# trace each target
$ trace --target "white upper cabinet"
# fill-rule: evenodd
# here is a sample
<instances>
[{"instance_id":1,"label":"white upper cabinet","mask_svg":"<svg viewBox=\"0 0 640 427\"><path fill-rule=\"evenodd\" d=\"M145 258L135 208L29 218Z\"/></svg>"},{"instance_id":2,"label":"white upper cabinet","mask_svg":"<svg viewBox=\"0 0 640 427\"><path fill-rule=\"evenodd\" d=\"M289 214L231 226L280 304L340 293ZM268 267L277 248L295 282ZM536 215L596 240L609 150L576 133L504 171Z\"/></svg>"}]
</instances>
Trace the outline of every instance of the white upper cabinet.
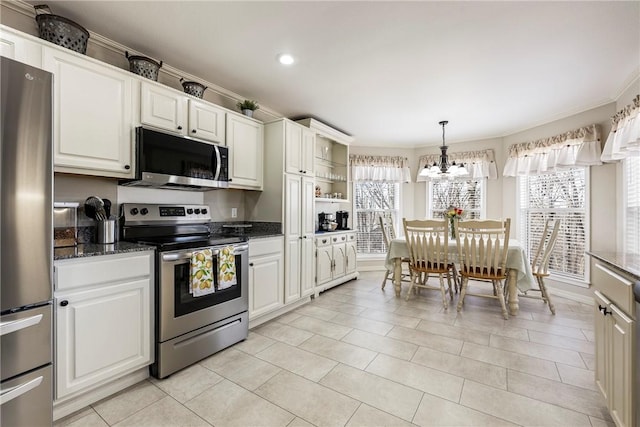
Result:
<instances>
[{"instance_id":1,"label":"white upper cabinet","mask_svg":"<svg viewBox=\"0 0 640 427\"><path fill-rule=\"evenodd\" d=\"M314 155L315 133L297 123L286 121L285 124L285 172L300 175L314 176Z\"/></svg>"},{"instance_id":2,"label":"white upper cabinet","mask_svg":"<svg viewBox=\"0 0 640 427\"><path fill-rule=\"evenodd\" d=\"M142 125L150 126L183 136L188 136L223 145L225 144L225 118L226 112L223 108L192 98L173 89L164 87L158 84L144 81L141 84L141 108L140 121Z\"/></svg>"},{"instance_id":3,"label":"white upper cabinet","mask_svg":"<svg viewBox=\"0 0 640 427\"><path fill-rule=\"evenodd\" d=\"M75 53L43 46L43 69L54 73L54 166L56 171L92 175L128 178L133 176L132 160L133 134L132 105L134 81L130 73Z\"/></svg>"},{"instance_id":4,"label":"white upper cabinet","mask_svg":"<svg viewBox=\"0 0 640 427\"><path fill-rule=\"evenodd\" d=\"M193 99L189 99L188 104L189 116L188 120L189 126L188 132L189 136L214 142L225 145L225 128L226 124L225 120L226 114L225 110L207 103Z\"/></svg>"},{"instance_id":5,"label":"white upper cabinet","mask_svg":"<svg viewBox=\"0 0 640 427\"><path fill-rule=\"evenodd\" d=\"M41 44L31 40L29 36L19 34L8 27L0 26L0 55L35 67L42 68L42 46Z\"/></svg>"},{"instance_id":6,"label":"white upper cabinet","mask_svg":"<svg viewBox=\"0 0 640 427\"><path fill-rule=\"evenodd\" d=\"M260 123L254 120L236 114L228 113L226 127L226 138L229 149L230 188L244 188L262 190L263 186L263 157L264 135L264 126Z\"/></svg>"},{"instance_id":7,"label":"white upper cabinet","mask_svg":"<svg viewBox=\"0 0 640 427\"><path fill-rule=\"evenodd\" d=\"M180 94L174 90L155 84L145 82L141 82L141 111L140 120L141 124L155 127L180 135L186 135L187 121L187 97Z\"/></svg>"}]
</instances>

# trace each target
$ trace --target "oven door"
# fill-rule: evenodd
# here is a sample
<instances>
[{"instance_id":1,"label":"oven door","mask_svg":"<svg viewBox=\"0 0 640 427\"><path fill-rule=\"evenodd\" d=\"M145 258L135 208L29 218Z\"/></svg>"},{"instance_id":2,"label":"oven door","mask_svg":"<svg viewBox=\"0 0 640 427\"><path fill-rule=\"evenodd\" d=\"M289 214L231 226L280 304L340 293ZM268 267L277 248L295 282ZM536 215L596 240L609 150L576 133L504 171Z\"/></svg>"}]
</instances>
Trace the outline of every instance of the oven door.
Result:
<instances>
[{"instance_id":1,"label":"oven door","mask_svg":"<svg viewBox=\"0 0 640 427\"><path fill-rule=\"evenodd\" d=\"M165 252L159 252L158 303L157 318L158 332L158 341L163 342L189 332L248 310L248 244L230 245L233 249L236 277L236 284L222 289L220 281L219 262L222 251L228 246L217 246ZM213 255L213 292L200 296L195 296L190 292L191 282L191 259L194 253L210 248Z\"/></svg>"}]
</instances>

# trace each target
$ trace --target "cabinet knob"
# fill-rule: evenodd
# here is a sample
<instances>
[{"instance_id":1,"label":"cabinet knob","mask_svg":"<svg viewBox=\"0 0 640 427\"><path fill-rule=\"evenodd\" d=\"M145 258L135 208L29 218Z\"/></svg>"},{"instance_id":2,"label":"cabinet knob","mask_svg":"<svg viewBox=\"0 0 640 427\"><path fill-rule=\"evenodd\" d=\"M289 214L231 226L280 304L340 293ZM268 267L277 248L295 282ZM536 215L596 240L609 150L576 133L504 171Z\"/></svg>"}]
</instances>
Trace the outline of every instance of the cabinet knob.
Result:
<instances>
[{"instance_id":1,"label":"cabinet knob","mask_svg":"<svg viewBox=\"0 0 640 427\"><path fill-rule=\"evenodd\" d=\"M230 178L229 177L228 182L232 182L232 179Z\"/></svg>"},{"instance_id":2,"label":"cabinet knob","mask_svg":"<svg viewBox=\"0 0 640 427\"><path fill-rule=\"evenodd\" d=\"M252 267L254 266L254 263L249 263L249 266Z\"/></svg>"},{"instance_id":3,"label":"cabinet knob","mask_svg":"<svg viewBox=\"0 0 640 427\"><path fill-rule=\"evenodd\" d=\"M124 168L126 170L130 170L131 166L129 165L125 165Z\"/></svg>"},{"instance_id":4,"label":"cabinet knob","mask_svg":"<svg viewBox=\"0 0 640 427\"><path fill-rule=\"evenodd\" d=\"M182 126L178 126L177 128L178 130L182 130Z\"/></svg>"},{"instance_id":5,"label":"cabinet knob","mask_svg":"<svg viewBox=\"0 0 640 427\"><path fill-rule=\"evenodd\" d=\"M60 305L64 307L68 305L69 304L68 300L62 300L60 303Z\"/></svg>"},{"instance_id":6,"label":"cabinet knob","mask_svg":"<svg viewBox=\"0 0 640 427\"><path fill-rule=\"evenodd\" d=\"M299 170L299 173L303 173L304 171L303 170Z\"/></svg>"},{"instance_id":7,"label":"cabinet knob","mask_svg":"<svg viewBox=\"0 0 640 427\"><path fill-rule=\"evenodd\" d=\"M196 129L194 129L193 128L192 133L196 134L194 133L197 133Z\"/></svg>"}]
</instances>

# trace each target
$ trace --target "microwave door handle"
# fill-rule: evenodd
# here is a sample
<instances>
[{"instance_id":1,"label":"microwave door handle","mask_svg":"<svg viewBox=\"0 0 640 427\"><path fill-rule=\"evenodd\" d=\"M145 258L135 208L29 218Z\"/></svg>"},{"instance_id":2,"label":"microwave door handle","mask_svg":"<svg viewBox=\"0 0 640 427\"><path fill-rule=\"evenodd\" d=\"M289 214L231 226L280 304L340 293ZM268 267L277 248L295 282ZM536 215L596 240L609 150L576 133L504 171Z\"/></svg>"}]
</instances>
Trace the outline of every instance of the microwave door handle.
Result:
<instances>
[{"instance_id":1,"label":"microwave door handle","mask_svg":"<svg viewBox=\"0 0 640 427\"><path fill-rule=\"evenodd\" d=\"M220 176L221 164L221 157L219 147L214 145L214 147L216 158L216 170L214 176L214 180L218 180Z\"/></svg>"}]
</instances>

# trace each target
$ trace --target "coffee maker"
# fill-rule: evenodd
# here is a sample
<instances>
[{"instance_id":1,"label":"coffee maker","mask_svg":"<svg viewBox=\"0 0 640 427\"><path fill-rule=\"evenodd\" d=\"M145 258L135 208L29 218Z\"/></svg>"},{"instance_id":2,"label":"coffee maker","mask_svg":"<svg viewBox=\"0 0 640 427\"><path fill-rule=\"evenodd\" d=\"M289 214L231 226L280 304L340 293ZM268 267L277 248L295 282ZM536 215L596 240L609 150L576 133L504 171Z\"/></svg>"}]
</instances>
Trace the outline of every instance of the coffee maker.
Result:
<instances>
[{"instance_id":1,"label":"coffee maker","mask_svg":"<svg viewBox=\"0 0 640 427\"><path fill-rule=\"evenodd\" d=\"M342 230L348 230L348 222L349 212L347 211L338 211L336 212L337 222L337 229Z\"/></svg>"},{"instance_id":2,"label":"coffee maker","mask_svg":"<svg viewBox=\"0 0 640 427\"><path fill-rule=\"evenodd\" d=\"M319 215L319 230L324 231L332 231L336 229L339 224L336 224L334 220L334 214L321 212Z\"/></svg>"}]
</instances>

